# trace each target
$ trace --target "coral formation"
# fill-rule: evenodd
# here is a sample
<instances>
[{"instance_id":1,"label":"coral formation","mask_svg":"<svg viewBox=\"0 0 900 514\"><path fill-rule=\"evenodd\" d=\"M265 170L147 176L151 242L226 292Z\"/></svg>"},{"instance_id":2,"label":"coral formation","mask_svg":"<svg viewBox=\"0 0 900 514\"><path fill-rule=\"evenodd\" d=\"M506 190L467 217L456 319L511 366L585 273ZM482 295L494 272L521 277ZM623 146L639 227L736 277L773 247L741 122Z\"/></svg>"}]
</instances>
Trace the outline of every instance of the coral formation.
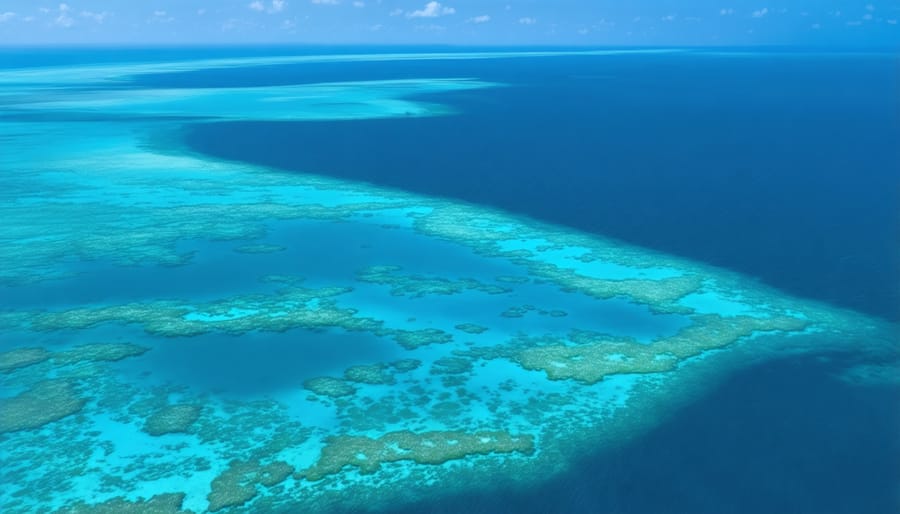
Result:
<instances>
[{"instance_id":1,"label":"coral formation","mask_svg":"<svg viewBox=\"0 0 900 514\"><path fill-rule=\"evenodd\" d=\"M144 431L153 436L158 436L170 433L174 433L187 432L190 427L196 422L200 415L202 409L199 405L185 404L180 405L169 405L153 413L147 420L143 428Z\"/></svg>"},{"instance_id":2,"label":"coral formation","mask_svg":"<svg viewBox=\"0 0 900 514\"><path fill-rule=\"evenodd\" d=\"M393 339L400 345L409 350L413 350L422 346L436 343L438 344L451 342L453 338L452 335L439 329L428 328L419 330L396 330L389 332Z\"/></svg>"},{"instance_id":3,"label":"coral formation","mask_svg":"<svg viewBox=\"0 0 900 514\"><path fill-rule=\"evenodd\" d=\"M215 512L230 507L240 506L254 499L259 492L259 486L272 487L279 484L289 477L294 472L294 468L285 462L279 461L264 465L256 461L244 461L234 460L229 465L228 469L214 479L211 484L211 490L207 498L209 502L209 512Z\"/></svg>"},{"instance_id":4,"label":"coral formation","mask_svg":"<svg viewBox=\"0 0 900 514\"><path fill-rule=\"evenodd\" d=\"M403 359L390 363L390 365L396 372L401 373L412 371L420 367L422 363L420 360L414 359Z\"/></svg>"},{"instance_id":5,"label":"coral formation","mask_svg":"<svg viewBox=\"0 0 900 514\"><path fill-rule=\"evenodd\" d=\"M705 351L724 347L756 332L779 331L798 331L807 327L807 321L794 317L756 318L744 316L726 318L715 315L695 316L694 323L673 336L665 338L648 345L625 339L619 339L576 331L569 337L574 344L567 344L561 340L555 344L534 346L534 341L526 338L515 343L522 348L513 353L511 358L527 370L543 370L551 380L572 379L587 383L596 383L608 375L624 373L655 373L673 370L681 361L700 354Z\"/></svg>"},{"instance_id":6,"label":"coral formation","mask_svg":"<svg viewBox=\"0 0 900 514\"><path fill-rule=\"evenodd\" d=\"M0 353L0 372L6 373L35 364L42 362L50 358L51 353L43 348L18 348L6 352Z\"/></svg>"},{"instance_id":7,"label":"coral formation","mask_svg":"<svg viewBox=\"0 0 900 514\"><path fill-rule=\"evenodd\" d=\"M374 364L372 365L360 365L351 367L345 370L344 374L344 378L349 381L366 384L377 385L392 385L396 382L388 366L384 364Z\"/></svg>"},{"instance_id":8,"label":"coral formation","mask_svg":"<svg viewBox=\"0 0 900 514\"><path fill-rule=\"evenodd\" d=\"M463 323L455 325L456 329L469 334L477 335L485 332L490 329L487 327L472 323Z\"/></svg>"},{"instance_id":9,"label":"coral formation","mask_svg":"<svg viewBox=\"0 0 900 514\"><path fill-rule=\"evenodd\" d=\"M141 355L149 350L148 348L129 343L95 343L77 346L69 350L53 354L53 360L60 365L72 364L87 361L118 361L127 358Z\"/></svg>"},{"instance_id":10,"label":"coral formation","mask_svg":"<svg viewBox=\"0 0 900 514\"><path fill-rule=\"evenodd\" d=\"M472 361L466 358L460 357L446 357L435 360L430 371L431 374L459 374L471 372L473 366Z\"/></svg>"},{"instance_id":11,"label":"coral formation","mask_svg":"<svg viewBox=\"0 0 900 514\"><path fill-rule=\"evenodd\" d=\"M77 395L71 382L63 379L41 381L29 390L10 398L0 398L0 433L14 432L21 430L38 428L71 415L81 410L87 401Z\"/></svg>"},{"instance_id":12,"label":"coral formation","mask_svg":"<svg viewBox=\"0 0 900 514\"><path fill-rule=\"evenodd\" d=\"M356 392L356 388L344 380L330 377L316 377L305 381L303 385L307 389L315 394L332 398L338 398L352 395Z\"/></svg>"},{"instance_id":13,"label":"coral formation","mask_svg":"<svg viewBox=\"0 0 900 514\"><path fill-rule=\"evenodd\" d=\"M135 501L130 501L123 497L118 497L99 504L92 505L81 502L60 509L56 514L191 514L191 511L181 509L186 494L180 493L168 493L156 495L146 500L142 499Z\"/></svg>"},{"instance_id":14,"label":"coral formation","mask_svg":"<svg viewBox=\"0 0 900 514\"><path fill-rule=\"evenodd\" d=\"M396 296L410 296L416 298L428 295L454 295L469 290L479 291L488 294L501 294L511 292L510 288L489 284L485 284L474 279L465 278L457 280L453 280L443 277L430 277L419 275L405 275L397 273L403 269L399 266L374 266L361 271L356 275L359 281L391 286L390 294Z\"/></svg>"},{"instance_id":15,"label":"coral formation","mask_svg":"<svg viewBox=\"0 0 900 514\"><path fill-rule=\"evenodd\" d=\"M415 433L407 431L398 431L385 434L377 439L361 436L334 436L328 438L318 461L311 467L297 474L313 482L337 473L347 466L356 467L363 474L376 473L384 463L409 460L419 464L435 465L472 455L484 455L494 453L508 454L516 452L531 456L534 450L534 438L529 435L513 436L506 432L497 431L469 433L454 431Z\"/></svg>"}]
</instances>

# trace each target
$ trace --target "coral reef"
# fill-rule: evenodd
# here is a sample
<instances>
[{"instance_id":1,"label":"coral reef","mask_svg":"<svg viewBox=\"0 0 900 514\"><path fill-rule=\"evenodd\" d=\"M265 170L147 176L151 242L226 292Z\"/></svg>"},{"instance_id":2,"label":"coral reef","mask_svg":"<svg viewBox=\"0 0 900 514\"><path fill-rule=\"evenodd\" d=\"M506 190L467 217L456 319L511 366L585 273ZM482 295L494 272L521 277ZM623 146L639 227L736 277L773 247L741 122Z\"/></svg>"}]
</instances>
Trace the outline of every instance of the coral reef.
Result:
<instances>
[{"instance_id":1,"label":"coral reef","mask_svg":"<svg viewBox=\"0 0 900 514\"><path fill-rule=\"evenodd\" d=\"M136 501L130 501L123 497L119 497L99 504L77 503L59 510L56 514L189 514L193 512L181 509L185 497L184 493L168 493L156 495L146 500L140 499Z\"/></svg>"},{"instance_id":2,"label":"coral reef","mask_svg":"<svg viewBox=\"0 0 900 514\"><path fill-rule=\"evenodd\" d=\"M10 398L0 398L0 433L14 432L21 430L38 428L76 413L82 409L86 401L77 395L71 382L63 379L43 381L35 385L29 390Z\"/></svg>"},{"instance_id":3,"label":"coral reef","mask_svg":"<svg viewBox=\"0 0 900 514\"><path fill-rule=\"evenodd\" d=\"M463 323L455 325L456 329L469 334L477 335L485 332L490 329L487 327L472 323Z\"/></svg>"},{"instance_id":4,"label":"coral reef","mask_svg":"<svg viewBox=\"0 0 900 514\"><path fill-rule=\"evenodd\" d=\"M488 294L503 294L512 291L506 287L482 283L474 279L465 278L457 280L453 280L443 277L430 277L419 275L405 275L397 273L403 269L398 266L374 266L361 271L356 275L359 281L391 286L390 294L396 296L409 296L416 298L428 295L454 295L470 290L482 292Z\"/></svg>"},{"instance_id":5,"label":"coral reef","mask_svg":"<svg viewBox=\"0 0 900 514\"><path fill-rule=\"evenodd\" d=\"M19 348L5 352L0 353L0 372L7 373L11 372L17 369L22 368L45 361L50 358L51 353L42 348Z\"/></svg>"},{"instance_id":6,"label":"coral reef","mask_svg":"<svg viewBox=\"0 0 900 514\"><path fill-rule=\"evenodd\" d=\"M396 372L401 373L412 371L420 367L422 363L420 360L414 359L403 359L393 362L389 364Z\"/></svg>"},{"instance_id":7,"label":"coral reef","mask_svg":"<svg viewBox=\"0 0 900 514\"><path fill-rule=\"evenodd\" d=\"M211 491L207 498L209 502L209 512L215 512L230 507L240 506L254 499L259 492L259 486L272 487L281 483L293 473L294 469L289 464L279 461L264 465L256 461L242 461L234 460L229 465L228 469L214 479L211 484Z\"/></svg>"},{"instance_id":8,"label":"coral reef","mask_svg":"<svg viewBox=\"0 0 900 514\"><path fill-rule=\"evenodd\" d=\"M147 419L143 429L147 433L154 436L158 436L171 433L177 433L186 432L198 419L202 410L201 406L189 404L183 404L181 405L169 405L155 412Z\"/></svg>"},{"instance_id":9,"label":"coral reef","mask_svg":"<svg viewBox=\"0 0 900 514\"><path fill-rule=\"evenodd\" d=\"M534 346L535 341L526 338L515 343L523 349L514 352L511 358L525 369L544 371L551 380L573 379L590 384L598 382L608 375L624 373L655 373L673 370L681 361L698 355L705 351L724 347L756 332L803 330L807 325L806 321L793 317L756 318L744 316L725 318L715 315L695 316L694 323L673 336L665 338L648 345L625 339L618 339L577 331L573 332L569 339L576 344L566 344L561 340L556 344Z\"/></svg>"},{"instance_id":10,"label":"coral reef","mask_svg":"<svg viewBox=\"0 0 900 514\"><path fill-rule=\"evenodd\" d=\"M118 361L127 358L141 355L149 350L148 348L133 344L127 343L95 343L78 346L71 349L53 354L53 360L57 363L61 365L71 364L88 361L94 362L103 361Z\"/></svg>"},{"instance_id":11,"label":"coral reef","mask_svg":"<svg viewBox=\"0 0 900 514\"><path fill-rule=\"evenodd\" d=\"M334 436L328 438L318 461L311 467L297 474L313 482L337 473L347 466L357 467L362 474L376 473L384 463L409 460L419 464L435 465L472 455L484 455L494 453L520 453L530 456L534 450L534 438L529 435L514 436L500 431L468 433L453 431L417 433L407 431L389 432L376 439L360 436Z\"/></svg>"},{"instance_id":12,"label":"coral reef","mask_svg":"<svg viewBox=\"0 0 900 514\"><path fill-rule=\"evenodd\" d=\"M391 385L397 383L388 365L382 364L374 364L372 365L364 365L354 366L345 370L344 375L345 380L359 383L375 385Z\"/></svg>"},{"instance_id":13,"label":"coral reef","mask_svg":"<svg viewBox=\"0 0 900 514\"><path fill-rule=\"evenodd\" d=\"M431 374L461 374L470 372L473 366L472 361L466 358L460 357L446 357L435 360L430 371Z\"/></svg>"},{"instance_id":14,"label":"coral reef","mask_svg":"<svg viewBox=\"0 0 900 514\"><path fill-rule=\"evenodd\" d=\"M408 330L396 330L389 332L396 342L406 349L411 350L431 344L450 343L453 339L452 335L439 329L428 328L414 331Z\"/></svg>"},{"instance_id":15,"label":"coral reef","mask_svg":"<svg viewBox=\"0 0 900 514\"><path fill-rule=\"evenodd\" d=\"M303 385L307 389L315 394L332 398L338 398L352 395L356 392L356 388L344 380L330 377L316 377L305 381Z\"/></svg>"}]
</instances>

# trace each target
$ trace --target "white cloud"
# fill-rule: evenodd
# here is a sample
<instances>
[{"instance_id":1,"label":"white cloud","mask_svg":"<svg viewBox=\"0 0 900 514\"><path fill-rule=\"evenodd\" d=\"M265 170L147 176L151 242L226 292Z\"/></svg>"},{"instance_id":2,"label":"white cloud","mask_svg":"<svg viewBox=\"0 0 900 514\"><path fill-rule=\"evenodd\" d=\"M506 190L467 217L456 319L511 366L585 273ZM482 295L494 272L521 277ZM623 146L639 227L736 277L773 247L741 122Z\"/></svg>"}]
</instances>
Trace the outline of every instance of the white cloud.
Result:
<instances>
[{"instance_id":1,"label":"white cloud","mask_svg":"<svg viewBox=\"0 0 900 514\"><path fill-rule=\"evenodd\" d=\"M454 8L444 6L440 3L436 1L431 1L426 4L424 8L420 10L411 11L406 13L406 18L432 18L441 16L454 14L456 12Z\"/></svg>"},{"instance_id":2,"label":"white cloud","mask_svg":"<svg viewBox=\"0 0 900 514\"><path fill-rule=\"evenodd\" d=\"M8 21L16 17L16 13L12 12L2 12L4 13L0 13L0 23Z\"/></svg>"},{"instance_id":3,"label":"white cloud","mask_svg":"<svg viewBox=\"0 0 900 514\"><path fill-rule=\"evenodd\" d=\"M661 17L663 18L660 20L670 22L675 20L677 16L673 14L672 14Z\"/></svg>"},{"instance_id":4,"label":"white cloud","mask_svg":"<svg viewBox=\"0 0 900 514\"><path fill-rule=\"evenodd\" d=\"M98 12L100 13L84 10L78 14L83 18L87 19L92 20L97 23L103 23L110 13L106 11Z\"/></svg>"},{"instance_id":5,"label":"white cloud","mask_svg":"<svg viewBox=\"0 0 900 514\"><path fill-rule=\"evenodd\" d=\"M391 11L390 10L389 16L395 17L393 16L399 16L403 14L403 9L397 8Z\"/></svg>"},{"instance_id":6,"label":"white cloud","mask_svg":"<svg viewBox=\"0 0 900 514\"><path fill-rule=\"evenodd\" d=\"M428 32L432 32L436 33L445 31L446 27L436 24L432 24L428 25L418 25L414 27L416 31Z\"/></svg>"},{"instance_id":7,"label":"white cloud","mask_svg":"<svg viewBox=\"0 0 900 514\"><path fill-rule=\"evenodd\" d=\"M886 20L886 22L891 25L896 25L898 24L898 20L896 19L890 19Z\"/></svg>"},{"instance_id":8,"label":"white cloud","mask_svg":"<svg viewBox=\"0 0 900 514\"><path fill-rule=\"evenodd\" d=\"M532 17L523 17L518 20L519 25L520 24L525 25L533 25L537 23L536 19Z\"/></svg>"},{"instance_id":9,"label":"white cloud","mask_svg":"<svg viewBox=\"0 0 900 514\"><path fill-rule=\"evenodd\" d=\"M196 13L198 16L202 16L206 13L206 9L205 8L201 8L197 10Z\"/></svg>"},{"instance_id":10,"label":"white cloud","mask_svg":"<svg viewBox=\"0 0 900 514\"><path fill-rule=\"evenodd\" d=\"M53 25L61 27L66 28L72 27L75 23L75 21L69 13L71 9L69 5L65 3L60 3L57 10L58 14L56 18L53 21ZM50 10L45 11L49 12Z\"/></svg>"},{"instance_id":11,"label":"white cloud","mask_svg":"<svg viewBox=\"0 0 900 514\"><path fill-rule=\"evenodd\" d=\"M339 0L311 0L311 3L321 5L337 5L339 2Z\"/></svg>"},{"instance_id":12,"label":"white cloud","mask_svg":"<svg viewBox=\"0 0 900 514\"><path fill-rule=\"evenodd\" d=\"M271 14L282 12L288 3L284 0L272 0L268 8L264 2L260 0L255 0L248 5L249 9L259 12L264 12Z\"/></svg>"},{"instance_id":13,"label":"white cloud","mask_svg":"<svg viewBox=\"0 0 900 514\"><path fill-rule=\"evenodd\" d=\"M872 4L867 4L865 7L866 10L870 12L872 12L875 10L875 6Z\"/></svg>"},{"instance_id":14,"label":"white cloud","mask_svg":"<svg viewBox=\"0 0 900 514\"><path fill-rule=\"evenodd\" d=\"M761 18L767 15L769 11L768 8L763 8L763 9L755 11L752 13L752 17L755 18Z\"/></svg>"},{"instance_id":15,"label":"white cloud","mask_svg":"<svg viewBox=\"0 0 900 514\"><path fill-rule=\"evenodd\" d=\"M731 15L735 12L733 8L721 8L719 12L720 15L723 16Z\"/></svg>"},{"instance_id":16,"label":"white cloud","mask_svg":"<svg viewBox=\"0 0 900 514\"><path fill-rule=\"evenodd\" d=\"M167 11L163 10L155 10L152 17L148 21L148 23L168 23L173 21L176 19L173 17L168 15Z\"/></svg>"},{"instance_id":17,"label":"white cloud","mask_svg":"<svg viewBox=\"0 0 900 514\"><path fill-rule=\"evenodd\" d=\"M472 17L466 20L468 24L469 23L480 24L489 22L492 18L488 15L480 15L478 16Z\"/></svg>"},{"instance_id":18,"label":"white cloud","mask_svg":"<svg viewBox=\"0 0 900 514\"><path fill-rule=\"evenodd\" d=\"M357 8L361 8L365 7L365 2L363 1L357 0L352 3L353 6Z\"/></svg>"}]
</instances>

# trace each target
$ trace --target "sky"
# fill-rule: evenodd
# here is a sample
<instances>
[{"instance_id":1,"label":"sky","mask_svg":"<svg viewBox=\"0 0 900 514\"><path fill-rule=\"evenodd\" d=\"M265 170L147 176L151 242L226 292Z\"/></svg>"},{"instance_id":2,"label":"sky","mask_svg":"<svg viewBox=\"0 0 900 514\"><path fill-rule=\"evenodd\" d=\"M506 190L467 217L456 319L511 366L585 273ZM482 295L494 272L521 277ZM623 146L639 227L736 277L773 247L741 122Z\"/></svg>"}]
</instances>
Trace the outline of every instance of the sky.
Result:
<instances>
[{"instance_id":1,"label":"sky","mask_svg":"<svg viewBox=\"0 0 900 514\"><path fill-rule=\"evenodd\" d=\"M900 0L421 0L77 0L46 2L39 0L0 0L0 45L145 45L264 44L384 44L662 46L690 46L772 45L886 47L900 49Z\"/></svg>"}]
</instances>

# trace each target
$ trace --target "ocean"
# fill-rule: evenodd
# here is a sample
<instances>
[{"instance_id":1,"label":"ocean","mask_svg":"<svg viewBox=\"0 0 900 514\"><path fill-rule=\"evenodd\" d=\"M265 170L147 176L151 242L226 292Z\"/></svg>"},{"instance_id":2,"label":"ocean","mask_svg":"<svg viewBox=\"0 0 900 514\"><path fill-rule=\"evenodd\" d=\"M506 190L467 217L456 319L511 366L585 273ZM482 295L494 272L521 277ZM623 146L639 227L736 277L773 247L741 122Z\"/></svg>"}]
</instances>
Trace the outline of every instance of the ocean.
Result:
<instances>
[{"instance_id":1,"label":"ocean","mask_svg":"<svg viewBox=\"0 0 900 514\"><path fill-rule=\"evenodd\" d=\"M704 49L224 47L179 49L6 49L0 52L0 257L6 264L0 270L0 508L4 512L125 512L333 512L886 513L900 510L900 245L900 77L896 54L784 49Z\"/></svg>"}]
</instances>

